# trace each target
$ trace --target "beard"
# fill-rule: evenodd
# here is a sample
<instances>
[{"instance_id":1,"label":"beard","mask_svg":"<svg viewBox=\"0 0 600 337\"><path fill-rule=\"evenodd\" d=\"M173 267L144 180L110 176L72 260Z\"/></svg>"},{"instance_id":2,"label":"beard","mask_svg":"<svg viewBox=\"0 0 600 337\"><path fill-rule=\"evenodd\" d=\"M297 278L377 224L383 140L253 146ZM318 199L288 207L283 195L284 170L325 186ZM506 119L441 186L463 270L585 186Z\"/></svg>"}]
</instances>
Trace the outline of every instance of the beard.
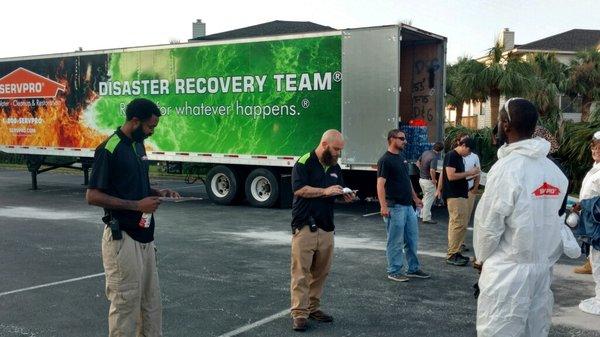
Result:
<instances>
[{"instance_id":1,"label":"beard","mask_svg":"<svg viewBox=\"0 0 600 337\"><path fill-rule=\"evenodd\" d=\"M140 143L144 141L149 135L145 134L142 126L140 124L132 133L131 135L133 140L136 142Z\"/></svg>"},{"instance_id":2,"label":"beard","mask_svg":"<svg viewBox=\"0 0 600 337\"><path fill-rule=\"evenodd\" d=\"M498 148L507 143L507 139L506 135L503 130L499 127L496 135L496 147Z\"/></svg>"},{"instance_id":3,"label":"beard","mask_svg":"<svg viewBox=\"0 0 600 337\"><path fill-rule=\"evenodd\" d=\"M337 162L338 158L332 154L329 147L327 147L323 153L323 159L322 157L323 163L327 166L332 166L336 164L337 164Z\"/></svg>"}]
</instances>

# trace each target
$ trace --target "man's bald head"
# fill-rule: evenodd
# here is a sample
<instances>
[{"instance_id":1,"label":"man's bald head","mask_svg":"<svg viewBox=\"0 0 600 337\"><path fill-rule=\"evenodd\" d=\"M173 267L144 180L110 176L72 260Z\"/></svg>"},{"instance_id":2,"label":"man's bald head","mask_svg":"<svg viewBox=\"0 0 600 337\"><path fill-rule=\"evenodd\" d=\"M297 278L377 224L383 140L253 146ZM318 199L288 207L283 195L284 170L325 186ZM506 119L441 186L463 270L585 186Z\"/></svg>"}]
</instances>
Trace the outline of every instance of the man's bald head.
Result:
<instances>
[{"instance_id":1,"label":"man's bald head","mask_svg":"<svg viewBox=\"0 0 600 337\"><path fill-rule=\"evenodd\" d=\"M328 129L330 130L325 131L321 139L321 143L325 142L330 143L332 143L336 141L344 141L343 136L338 130L332 129Z\"/></svg>"},{"instance_id":2,"label":"man's bald head","mask_svg":"<svg viewBox=\"0 0 600 337\"><path fill-rule=\"evenodd\" d=\"M340 131L333 129L325 131L321 139L320 144L316 151L317 155L323 163L329 166L336 164L338 159L341 155L341 152L344 147L345 143L344 139Z\"/></svg>"}]
</instances>

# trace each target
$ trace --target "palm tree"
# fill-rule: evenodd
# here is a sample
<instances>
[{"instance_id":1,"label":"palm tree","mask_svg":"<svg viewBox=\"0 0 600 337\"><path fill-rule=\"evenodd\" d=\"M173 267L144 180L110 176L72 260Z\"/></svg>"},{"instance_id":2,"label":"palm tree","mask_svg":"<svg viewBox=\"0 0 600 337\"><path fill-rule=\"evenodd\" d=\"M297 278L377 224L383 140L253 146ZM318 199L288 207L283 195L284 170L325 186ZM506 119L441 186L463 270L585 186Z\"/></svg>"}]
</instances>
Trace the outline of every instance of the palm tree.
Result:
<instances>
[{"instance_id":1,"label":"palm tree","mask_svg":"<svg viewBox=\"0 0 600 337\"><path fill-rule=\"evenodd\" d=\"M571 63L569 74L569 78L567 86L567 91L571 97L580 96L582 101L582 121L588 121L591 106L594 100L600 100L600 51L593 49L578 52L575 58Z\"/></svg>"},{"instance_id":2,"label":"palm tree","mask_svg":"<svg viewBox=\"0 0 600 337\"><path fill-rule=\"evenodd\" d=\"M446 90L447 96L447 104L456 109L456 125L462 125L463 104L473 100L480 101L484 100L485 96L482 89L479 85L477 79L478 75L483 70L483 65L475 60L465 57L460 57L458 62L448 67L447 72Z\"/></svg>"},{"instance_id":3,"label":"palm tree","mask_svg":"<svg viewBox=\"0 0 600 337\"><path fill-rule=\"evenodd\" d=\"M531 73L528 87L525 93L525 97L533 102L539 109L542 124L550 131L556 132L560 118L560 107L558 106L557 97L565 90L567 75L567 66L558 61L555 54L551 53L537 53L529 55L526 62L530 69Z\"/></svg>"},{"instance_id":4,"label":"palm tree","mask_svg":"<svg viewBox=\"0 0 600 337\"><path fill-rule=\"evenodd\" d=\"M515 58L510 54L504 55L503 47L498 40L488 53L488 59L485 63L483 69L479 75L477 81L489 97L490 101L492 123L495 123L498 117L500 100L500 95L513 96L519 96L523 94L528 84L529 67L519 58Z\"/></svg>"},{"instance_id":5,"label":"palm tree","mask_svg":"<svg viewBox=\"0 0 600 337\"><path fill-rule=\"evenodd\" d=\"M587 170L592 166L593 161L590 154L590 142L594 133L600 128L600 122L582 123L575 123L568 121L562 124L562 137L560 137L560 145L558 155L573 184L573 190L578 191Z\"/></svg>"},{"instance_id":6,"label":"palm tree","mask_svg":"<svg viewBox=\"0 0 600 337\"><path fill-rule=\"evenodd\" d=\"M448 65L446 69L446 104L450 107L456 109L455 126L461 125L463 106L464 100L458 96L455 92L454 86L454 82L453 78L456 76L458 71L457 64Z\"/></svg>"},{"instance_id":7,"label":"palm tree","mask_svg":"<svg viewBox=\"0 0 600 337\"><path fill-rule=\"evenodd\" d=\"M564 87L567 76L567 67L556 59L555 54L549 53L538 53L531 55L527 62L530 68L531 72L530 82L525 94L526 98L530 99L538 107L541 116L546 116L551 110L559 108L556 99Z\"/></svg>"}]
</instances>

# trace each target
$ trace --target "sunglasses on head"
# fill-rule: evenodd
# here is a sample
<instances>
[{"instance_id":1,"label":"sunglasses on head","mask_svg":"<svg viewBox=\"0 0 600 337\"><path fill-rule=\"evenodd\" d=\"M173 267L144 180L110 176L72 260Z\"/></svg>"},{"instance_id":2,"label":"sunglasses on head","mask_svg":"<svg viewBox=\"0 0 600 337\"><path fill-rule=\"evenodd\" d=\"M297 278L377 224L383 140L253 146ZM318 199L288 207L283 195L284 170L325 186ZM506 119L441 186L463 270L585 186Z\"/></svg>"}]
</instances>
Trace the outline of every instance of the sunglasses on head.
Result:
<instances>
[{"instance_id":1,"label":"sunglasses on head","mask_svg":"<svg viewBox=\"0 0 600 337\"><path fill-rule=\"evenodd\" d=\"M511 113L509 107L509 105L512 100L521 99L523 98L514 97L507 100L504 105L504 110L506 111L509 123L510 121L511 123Z\"/></svg>"}]
</instances>

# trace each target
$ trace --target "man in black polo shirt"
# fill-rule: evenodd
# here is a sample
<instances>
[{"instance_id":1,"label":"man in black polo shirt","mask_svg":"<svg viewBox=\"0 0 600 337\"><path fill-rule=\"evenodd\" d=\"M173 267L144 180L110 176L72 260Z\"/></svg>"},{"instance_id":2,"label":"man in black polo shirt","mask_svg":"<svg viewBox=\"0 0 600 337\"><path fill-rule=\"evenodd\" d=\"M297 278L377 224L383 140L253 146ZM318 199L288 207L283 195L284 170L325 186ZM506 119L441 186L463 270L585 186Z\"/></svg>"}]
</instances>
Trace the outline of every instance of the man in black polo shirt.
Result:
<instances>
[{"instance_id":1,"label":"man in black polo shirt","mask_svg":"<svg viewBox=\"0 0 600 337\"><path fill-rule=\"evenodd\" d=\"M381 209L381 214L386 225L387 235L387 241L386 254L388 263L387 272L389 279L398 282L407 282L409 277L420 278L428 278L431 276L421 270L417 255L418 239L418 229L417 218L413 206L413 201L419 208L424 205L415 193L410 180L408 170L408 164L402 153L406 144L406 138L405 133L398 129L393 129L387 134L388 148L386 152L378 161L377 182L377 193ZM406 275L403 267L405 250L408 265Z\"/></svg>"},{"instance_id":2,"label":"man in black polo shirt","mask_svg":"<svg viewBox=\"0 0 600 337\"><path fill-rule=\"evenodd\" d=\"M341 169L337 162L345 143L341 133L336 130L328 130L323 135L319 146L313 151L302 156L296 163L292 172L292 185L294 192L294 200L292 210L292 227L291 276L291 315L293 319L292 326L294 330L303 331L307 329L308 317L323 322L333 322L333 317L320 310L320 301L326 278L330 270L333 253L333 233L334 229L333 212L335 197L343 195L345 201L350 203L355 197L354 193L344 193Z\"/></svg>"},{"instance_id":3,"label":"man in black polo shirt","mask_svg":"<svg viewBox=\"0 0 600 337\"><path fill-rule=\"evenodd\" d=\"M468 209L468 195L469 191L467 178L475 176L480 173L479 167L473 168L466 172L463 159L471 153L471 149L474 149L475 143L473 139L467 137L461 139L455 149L447 153L444 162L443 183L443 195L447 202L447 207L449 215L448 232L448 240L447 263L458 266L463 266L469 263L469 258L461 255L461 247L464 242L469 220L467 215Z\"/></svg>"},{"instance_id":4,"label":"man in black polo shirt","mask_svg":"<svg viewBox=\"0 0 600 337\"><path fill-rule=\"evenodd\" d=\"M153 214L160 204L159 197L179 197L178 193L168 189L158 190L150 188L148 172L148 163L143 142L145 138L152 135L159 121L160 111L156 104L146 99L135 99L126 106L126 122L111 136L96 148L92 173L86 196L88 203L105 209L105 227L102 240L102 255L106 278L106 295L111 303L109 313L109 336L137 336L136 331L145 336L162 336L162 312L153 238L155 224Z\"/></svg>"}]
</instances>

